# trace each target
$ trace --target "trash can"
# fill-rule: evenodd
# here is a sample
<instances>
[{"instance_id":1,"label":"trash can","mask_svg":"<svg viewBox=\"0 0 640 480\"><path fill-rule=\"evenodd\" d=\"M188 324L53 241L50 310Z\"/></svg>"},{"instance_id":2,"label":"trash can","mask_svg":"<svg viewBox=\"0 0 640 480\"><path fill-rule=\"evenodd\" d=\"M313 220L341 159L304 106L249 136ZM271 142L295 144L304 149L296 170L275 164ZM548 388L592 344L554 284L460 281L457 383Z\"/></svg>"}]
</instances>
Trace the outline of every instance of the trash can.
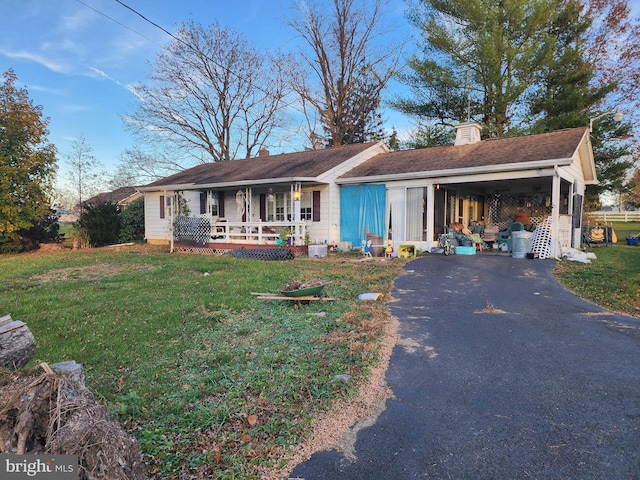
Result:
<instances>
[{"instance_id":1,"label":"trash can","mask_svg":"<svg viewBox=\"0 0 640 480\"><path fill-rule=\"evenodd\" d=\"M527 231L515 231L511 233L512 245L512 258L525 258L527 252L529 252L531 248L531 239L532 233Z\"/></svg>"}]
</instances>

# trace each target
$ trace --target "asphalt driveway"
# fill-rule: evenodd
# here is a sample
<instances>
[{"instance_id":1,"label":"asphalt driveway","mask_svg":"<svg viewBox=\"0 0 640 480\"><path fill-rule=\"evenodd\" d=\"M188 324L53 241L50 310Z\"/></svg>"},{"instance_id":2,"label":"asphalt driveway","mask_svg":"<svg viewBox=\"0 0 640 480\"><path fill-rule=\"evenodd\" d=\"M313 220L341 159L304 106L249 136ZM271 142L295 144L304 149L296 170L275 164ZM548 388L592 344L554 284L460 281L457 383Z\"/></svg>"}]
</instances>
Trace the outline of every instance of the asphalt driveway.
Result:
<instances>
[{"instance_id":1,"label":"asphalt driveway","mask_svg":"<svg viewBox=\"0 0 640 480\"><path fill-rule=\"evenodd\" d=\"M397 279L390 308L400 321L399 340L391 356L386 380L394 395L373 425L358 431L353 458L336 451L320 452L294 470L291 477L308 480L323 479L475 479L640 479L640 320L610 312L577 298L559 286L552 275L553 260L531 260L483 254L472 256L429 255L407 264L407 275Z\"/></svg>"}]
</instances>

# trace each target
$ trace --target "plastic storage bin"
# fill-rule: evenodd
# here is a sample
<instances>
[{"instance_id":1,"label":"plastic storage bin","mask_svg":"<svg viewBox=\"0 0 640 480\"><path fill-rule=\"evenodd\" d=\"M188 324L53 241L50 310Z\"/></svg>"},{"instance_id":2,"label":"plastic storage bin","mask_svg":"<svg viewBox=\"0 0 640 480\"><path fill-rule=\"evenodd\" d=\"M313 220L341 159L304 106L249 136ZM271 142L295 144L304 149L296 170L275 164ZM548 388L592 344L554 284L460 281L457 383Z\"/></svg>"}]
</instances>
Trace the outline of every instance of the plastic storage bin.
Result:
<instances>
[{"instance_id":1,"label":"plastic storage bin","mask_svg":"<svg viewBox=\"0 0 640 480\"><path fill-rule=\"evenodd\" d=\"M398 257L403 258L411 258L416 256L416 250L415 245L409 244L401 244L398 248Z\"/></svg>"},{"instance_id":2,"label":"plastic storage bin","mask_svg":"<svg viewBox=\"0 0 640 480\"><path fill-rule=\"evenodd\" d=\"M317 257L326 257L328 254L328 247L325 243L325 245L309 245L308 248L308 255L310 258Z\"/></svg>"}]
</instances>

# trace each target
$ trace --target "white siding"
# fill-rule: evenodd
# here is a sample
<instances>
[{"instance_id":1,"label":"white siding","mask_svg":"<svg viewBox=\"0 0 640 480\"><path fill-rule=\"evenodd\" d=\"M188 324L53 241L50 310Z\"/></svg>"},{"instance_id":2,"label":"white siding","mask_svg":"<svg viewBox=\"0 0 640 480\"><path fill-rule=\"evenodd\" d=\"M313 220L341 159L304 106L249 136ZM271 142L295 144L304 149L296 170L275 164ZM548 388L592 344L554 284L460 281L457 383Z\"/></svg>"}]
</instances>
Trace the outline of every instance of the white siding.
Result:
<instances>
[{"instance_id":1,"label":"white siding","mask_svg":"<svg viewBox=\"0 0 640 480\"><path fill-rule=\"evenodd\" d=\"M332 235L331 226L332 212L335 208L336 202L331 202L330 197L329 186L324 185L322 186L316 186L312 188L303 189L304 192L320 191L320 222L307 221L306 225L311 243L323 243L325 240L330 243L339 241L335 233ZM338 212L339 210L339 200L337 203Z\"/></svg>"},{"instance_id":2,"label":"white siding","mask_svg":"<svg viewBox=\"0 0 640 480\"><path fill-rule=\"evenodd\" d=\"M165 219L160 219L160 196L164 194L160 192L146 192L144 195L145 217L145 234L146 240L150 242L162 240L163 241L169 241L170 237L170 213L169 209L165 207ZM165 195L165 206L167 197L172 195L168 191Z\"/></svg>"}]
</instances>

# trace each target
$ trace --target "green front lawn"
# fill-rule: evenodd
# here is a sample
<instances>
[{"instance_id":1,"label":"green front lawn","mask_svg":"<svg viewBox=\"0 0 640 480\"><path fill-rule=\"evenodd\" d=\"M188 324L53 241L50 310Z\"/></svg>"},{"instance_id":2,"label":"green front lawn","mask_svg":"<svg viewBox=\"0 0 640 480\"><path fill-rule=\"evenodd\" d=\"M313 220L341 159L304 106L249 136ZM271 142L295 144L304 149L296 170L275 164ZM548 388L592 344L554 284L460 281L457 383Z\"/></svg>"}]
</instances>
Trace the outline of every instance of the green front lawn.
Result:
<instances>
[{"instance_id":1,"label":"green front lawn","mask_svg":"<svg viewBox=\"0 0 640 480\"><path fill-rule=\"evenodd\" d=\"M141 444L150 478L209 478L257 479L262 471L281 468L292 448L308 435L310 420L335 402L353 395L375 363L384 325L389 321L384 302L358 302L357 295L366 292L390 293L394 279L401 274L402 260L360 262L361 255L333 255L328 258L267 262L212 256L169 254L145 246L121 249L101 249L0 256L0 313L26 322L39 344L32 365L75 359L85 367L88 388L99 396ZM619 241L614 247L594 247L597 258L590 264L559 261L554 271L562 285L590 300L612 310L640 316L640 247L625 246L624 235L640 231L640 224L614 225ZM338 300L334 302L314 302L298 308L289 303L256 300L251 292L274 292L293 280L307 281L328 279L327 293ZM340 374L352 375L350 384L334 380Z\"/></svg>"},{"instance_id":2,"label":"green front lawn","mask_svg":"<svg viewBox=\"0 0 640 480\"><path fill-rule=\"evenodd\" d=\"M360 262L360 256L341 255L322 260L301 258L291 261L266 262L228 257L171 254L134 248L120 251L101 249L20 255L0 257L0 312L26 322L39 345L33 363L75 360L85 367L88 388L99 395L141 443L149 476L157 478L256 478L261 470L280 467L287 452L308 434L310 420L337 400L353 395L375 361L384 323L388 321L384 302L362 303L356 297L363 292L390 292L394 278L400 274L402 261ZM309 281L321 279L329 281L325 291L338 300L334 302L313 302L296 309L292 303L255 300L251 292L274 292L293 280ZM333 379L341 373L353 376L350 384Z\"/></svg>"},{"instance_id":3,"label":"green front lawn","mask_svg":"<svg viewBox=\"0 0 640 480\"><path fill-rule=\"evenodd\" d=\"M589 250L594 252L597 258L589 264L584 264L577 262L559 262L554 271L561 284L578 295L606 308L633 316L640 317L640 246L627 246L625 237L633 233L640 233L640 223L636 222L613 223L618 240L617 244L610 246L595 246Z\"/></svg>"}]
</instances>

